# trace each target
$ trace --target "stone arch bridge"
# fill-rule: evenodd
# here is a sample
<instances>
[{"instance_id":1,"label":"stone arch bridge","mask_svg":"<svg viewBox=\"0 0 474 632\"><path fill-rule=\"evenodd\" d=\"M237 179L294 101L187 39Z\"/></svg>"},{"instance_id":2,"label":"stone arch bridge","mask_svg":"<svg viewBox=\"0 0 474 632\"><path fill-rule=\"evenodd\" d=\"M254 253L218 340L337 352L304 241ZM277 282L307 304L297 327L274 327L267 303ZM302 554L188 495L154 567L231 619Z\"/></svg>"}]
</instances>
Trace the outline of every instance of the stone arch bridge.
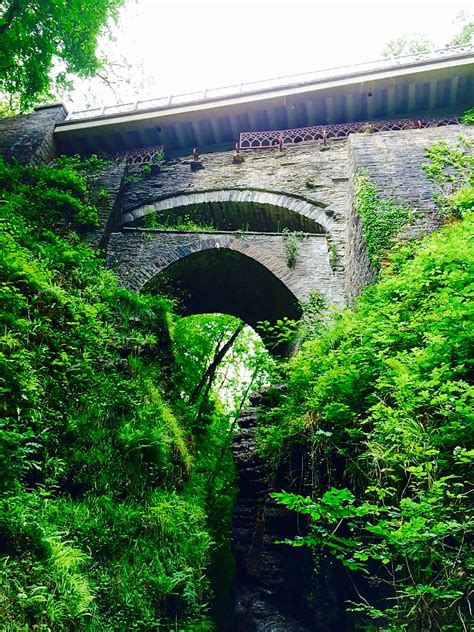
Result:
<instances>
[{"instance_id":1,"label":"stone arch bridge","mask_svg":"<svg viewBox=\"0 0 474 632\"><path fill-rule=\"evenodd\" d=\"M421 212L417 223L409 232L414 235L431 230L439 224L433 199L434 189L422 170L426 148L442 140L454 145L462 134L474 141L473 128L455 124L442 127L416 128L376 133L354 133L336 142L243 151L244 162L234 163L232 151L212 151L202 155L202 169L192 170L191 157L168 159L159 170L129 170L124 162L115 164L94 178L94 185L108 192L107 201L102 205L99 230L85 237L93 244L104 248L108 264L116 270L123 285L139 291L154 291L162 286L177 294L188 312L225 311L239 316L249 323L300 314L299 302L309 297L313 289L319 291L330 304L351 303L373 276L367 255L363 228L354 203L354 181L359 169L365 169L384 197L412 205ZM58 149L54 139L65 112L61 106L39 108L31 115L0 122L0 154L27 164L47 163ZM212 225L214 231L155 230L152 226L173 227L184 216L205 227ZM305 239L296 240L296 260L293 266L288 265L286 230L306 233Z\"/></svg>"},{"instance_id":2,"label":"stone arch bridge","mask_svg":"<svg viewBox=\"0 0 474 632\"><path fill-rule=\"evenodd\" d=\"M203 156L203 170L192 172L187 160L177 160L167 163L158 175L127 184L122 194L117 220L119 230L111 233L107 248L107 261L117 272L122 283L132 289L152 291L158 288L168 290L179 297L187 313L222 311L236 315L254 327L259 320L273 321L282 317L298 318L301 313L300 302L308 298L313 290L319 291L330 305L344 303L343 274L344 224L336 218L346 214L348 178L337 162L341 147L329 154L311 148L286 154L248 154L242 164L234 165L230 151ZM215 227L212 232L193 232L143 229L147 219L154 217L173 225L178 215L196 219L204 225ZM324 165L319 174L326 182L313 183L318 195L312 194L310 179L316 162ZM296 251L294 265L289 265L287 249L291 240ZM306 234L304 238L285 235L284 229Z\"/></svg>"},{"instance_id":3,"label":"stone arch bridge","mask_svg":"<svg viewBox=\"0 0 474 632\"><path fill-rule=\"evenodd\" d=\"M301 313L299 302L309 298L312 291L317 289L329 303L343 303L342 267L330 258L332 244L339 232L337 224L324 209L324 203L278 192L249 189L225 188L198 191L162 197L132 209L126 206L126 194L121 217L122 230L111 234L107 249L107 261L117 272L123 284L136 290L152 291L159 288L177 295L187 313L222 312L234 314L253 326L260 320L274 321L285 316L297 319ZM176 215L198 217L203 223L216 225L215 230L198 232L142 229L140 225L143 219L152 216L174 220ZM287 226L304 233L295 238L281 232ZM289 260L288 250L293 239L294 262ZM131 186L127 195L137 195Z\"/></svg>"},{"instance_id":4,"label":"stone arch bridge","mask_svg":"<svg viewBox=\"0 0 474 632\"><path fill-rule=\"evenodd\" d=\"M112 234L107 251L109 265L116 270L123 284L138 291L167 290L179 298L186 313L224 312L237 316L255 328L259 320L274 321L282 317L300 318L299 302L309 298L312 290L318 289L330 303L340 303L342 299L340 280L330 266L326 236L319 234L308 235L298 243L295 267L288 266L285 250L285 236L275 233L187 232L126 229L122 232Z\"/></svg>"},{"instance_id":5,"label":"stone arch bridge","mask_svg":"<svg viewBox=\"0 0 474 632\"><path fill-rule=\"evenodd\" d=\"M233 164L232 152L217 152L203 156L203 170L191 171L189 159L177 159L165 163L158 174L131 179L124 184L118 174L106 174L106 179L117 179L117 202L108 227L107 260L125 286L141 291L170 290L179 297L188 313L222 311L236 315L253 326L259 320L273 320L286 316L297 318L301 312L299 302L308 298L313 290L320 292L329 304L340 305L353 300L373 275L367 257L362 226L354 205L353 182L358 169L366 169L385 197L409 203L422 211L418 224L410 230L414 236L437 225L433 196L434 190L422 171L426 148L441 139L453 144L461 133L473 136L472 130L458 125L448 127L387 132L376 135L356 134L327 148L313 145L262 151L248 151L242 164ZM213 231L192 232L146 228L151 217L173 226L178 216L185 216L214 227ZM285 228L306 233L306 238L296 241L296 264L290 268L287 260Z\"/></svg>"}]
</instances>

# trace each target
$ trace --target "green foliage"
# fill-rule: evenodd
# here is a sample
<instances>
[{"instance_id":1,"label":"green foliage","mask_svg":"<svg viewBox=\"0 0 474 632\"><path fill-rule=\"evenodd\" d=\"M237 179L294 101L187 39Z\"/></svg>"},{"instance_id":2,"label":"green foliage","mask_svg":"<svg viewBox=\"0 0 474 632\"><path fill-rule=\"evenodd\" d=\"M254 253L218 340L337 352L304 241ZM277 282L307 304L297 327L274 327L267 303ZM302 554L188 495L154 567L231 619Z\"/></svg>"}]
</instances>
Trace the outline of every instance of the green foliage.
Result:
<instances>
[{"instance_id":1,"label":"green foliage","mask_svg":"<svg viewBox=\"0 0 474 632\"><path fill-rule=\"evenodd\" d=\"M241 321L236 317L224 314L203 314L177 319L174 323L172 330L176 366L175 371L176 385L184 402L194 390L200 377L204 374L218 347L231 336ZM257 368L261 369L250 387L254 390L261 388L268 377L267 373L272 363L267 351L258 335L249 327L245 327L220 364L212 386L212 390L217 400L221 402L232 417L238 409L242 399L250 384L251 377Z\"/></svg>"},{"instance_id":2,"label":"green foliage","mask_svg":"<svg viewBox=\"0 0 474 632\"><path fill-rule=\"evenodd\" d=\"M463 25L461 31L455 35L455 37L450 41L449 46L462 46L471 44L473 42L474 34L474 17L471 13L470 15L462 11L456 20L456 21Z\"/></svg>"},{"instance_id":3,"label":"green foliage","mask_svg":"<svg viewBox=\"0 0 474 632\"><path fill-rule=\"evenodd\" d=\"M306 233L299 231L291 231L285 227L282 231L283 239L284 243L285 255L287 266L292 269L296 266L298 255L298 247L301 242L307 237Z\"/></svg>"},{"instance_id":4,"label":"green foliage","mask_svg":"<svg viewBox=\"0 0 474 632\"><path fill-rule=\"evenodd\" d=\"M227 352L214 373L210 375L195 401L190 401L191 395L216 356L217 352L243 324L236 317L222 314L202 314L175 320L172 328L173 346L175 357L175 388L177 392L177 409L187 420L188 427L192 428L196 451L195 466L186 487L189 492L205 500L213 539L221 546L229 537L231 515L235 493L235 471L230 448L237 427L239 412L248 402L249 393L259 389L265 384L274 363L259 337L250 327L243 328L232 346Z\"/></svg>"},{"instance_id":5,"label":"green foliage","mask_svg":"<svg viewBox=\"0 0 474 632\"><path fill-rule=\"evenodd\" d=\"M82 244L73 229L94 226L98 212L87 185L88 178L104 165L93 160L85 165L74 159L60 161L53 167L35 169L0 163L0 252L0 301L1 305L0 368L1 409L0 430L0 627L5 630L36 629L133 630L165 629L177 622L196 630L210 630L205 613L209 587L204 575L212 545L205 497L185 488L197 461L193 437L185 414L178 415L178 402L165 398L171 374L170 302L158 296L140 296L120 288L112 274L105 270L99 255Z\"/></svg>"},{"instance_id":6,"label":"green foliage","mask_svg":"<svg viewBox=\"0 0 474 632\"><path fill-rule=\"evenodd\" d=\"M324 315L327 309L327 304L325 299L321 293L316 290L312 290L309 297L305 300L300 301L300 306L302 310L303 314L300 324L299 341L302 342L318 337L325 329L325 324Z\"/></svg>"},{"instance_id":7,"label":"green foliage","mask_svg":"<svg viewBox=\"0 0 474 632\"><path fill-rule=\"evenodd\" d=\"M471 108L465 112L460 119L460 122L465 125L474 125L474 108Z\"/></svg>"},{"instance_id":8,"label":"green foliage","mask_svg":"<svg viewBox=\"0 0 474 632\"><path fill-rule=\"evenodd\" d=\"M360 170L355 179L355 209L362 222L368 258L375 272L380 270L381 261L397 236L414 218L414 211L406 205L396 205L390 200L380 198L376 186L371 182L368 173L364 170Z\"/></svg>"},{"instance_id":9,"label":"green foliage","mask_svg":"<svg viewBox=\"0 0 474 632\"><path fill-rule=\"evenodd\" d=\"M180 214L172 217L167 215L165 223L161 220L157 213L149 213L143 217L141 224L142 227L158 230L168 230L194 232L212 232L217 229L211 224L207 224L197 221L189 215L185 214Z\"/></svg>"},{"instance_id":10,"label":"green foliage","mask_svg":"<svg viewBox=\"0 0 474 632\"><path fill-rule=\"evenodd\" d=\"M426 53L434 50L436 47L434 43L426 34L420 33L411 33L391 39L380 52L383 57L396 57L402 55L406 55L420 53ZM454 22L459 23L461 29L450 41L445 43L445 47L468 45L472 42L474 27L473 16L465 12L461 12Z\"/></svg>"},{"instance_id":11,"label":"green foliage","mask_svg":"<svg viewBox=\"0 0 474 632\"><path fill-rule=\"evenodd\" d=\"M387 43L381 51L381 55L384 57L397 57L403 55L428 52L435 48L433 42L426 35L418 33L412 33L412 34L394 38Z\"/></svg>"},{"instance_id":12,"label":"green foliage","mask_svg":"<svg viewBox=\"0 0 474 632\"><path fill-rule=\"evenodd\" d=\"M78 172L73 168L37 168L29 167L25 168L18 165L8 165L0 159L0 191L4 201L2 211L5 219L11 218L11 225L15 221L18 228L30 221L37 225L42 229L87 228L95 227L98 223L98 212L87 186L86 174Z\"/></svg>"},{"instance_id":13,"label":"green foliage","mask_svg":"<svg viewBox=\"0 0 474 632\"><path fill-rule=\"evenodd\" d=\"M0 4L0 92L18 100L21 110L26 110L36 103L47 98L53 81L51 72L54 65L60 63L61 70L57 75L55 81L56 87L61 88L67 85L67 75L71 73L81 76L91 76L99 69L101 64L96 55L97 39L110 17L115 15L124 0L98 0L92 3L86 3L76 0L61 0L54 2L3 0Z\"/></svg>"},{"instance_id":14,"label":"green foliage","mask_svg":"<svg viewBox=\"0 0 474 632\"><path fill-rule=\"evenodd\" d=\"M330 554L351 570L360 570L367 572L365 563L369 558L367 551L367 543L348 537L342 537L338 531L343 521L348 521L352 536L353 527L358 519L366 519L378 515L378 506L367 502L357 505L355 496L350 490L331 488L322 495L320 499L314 500L308 497L282 492L269 494L276 500L290 509L299 513L309 515L311 519L311 535L297 537L294 541L286 541L286 543L296 547L302 546L321 547L326 548ZM374 559L383 559L379 553Z\"/></svg>"},{"instance_id":15,"label":"green foliage","mask_svg":"<svg viewBox=\"0 0 474 632\"><path fill-rule=\"evenodd\" d=\"M1 334L0 341L0 628L7 630L180 630L208 632L214 628L206 613L212 592L205 573L213 547L228 544L235 475L230 449L240 408L246 403L249 390L265 383L271 363L261 341L250 328L242 330L192 405L189 396L211 363L218 348L241 323L231 316L202 315L180 320L171 313L172 304L164 297L140 295L121 289L96 252L82 244L77 233L95 226L105 192L92 187L106 165L95 157L85 162L76 157L59 159L52 167L32 168L0 163L0 250L5 254L0 263Z\"/></svg>"},{"instance_id":16,"label":"green foliage","mask_svg":"<svg viewBox=\"0 0 474 632\"><path fill-rule=\"evenodd\" d=\"M450 146L445 141L441 141L435 145L427 149L426 156L430 161L422 165L427 178L435 183L440 192L434 197L443 218L462 218L465 213L474 210L474 154L472 144L466 137L460 136L456 145Z\"/></svg>"},{"instance_id":17,"label":"green foliage","mask_svg":"<svg viewBox=\"0 0 474 632\"><path fill-rule=\"evenodd\" d=\"M338 258L339 260L337 249L334 243L330 245L329 258L329 265L333 271L336 267L338 263Z\"/></svg>"},{"instance_id":18,"label":"green foliage","mask_svg":"<svg viewBox=\"0 0 474 632\"><path fill-rule=\"evenodd\" d=\"M298 330L298 321L285 317L274 322L266 321L259 321L257 324L257 330L264 340L268 348L273 351L282 348L287 348L296 342Z\"/></svg>"},{"instance_id":19,"label":"green foliage","mask_svg":"<svg viewBox=\"0 0 474 632\"><path fill-rule=\"evenodd\" d=\"M472 435L473 409L472 364L474 341L472 326L474 293L472 284L474 213L466 213L463 221L451 223L423 241L411 243L391 253L391 262L378 283L366 289L355 308L336 315L333 325L315 339L306 342L287 368L288 392L278 406L264 416L260 431L261 452L278 464L294 443L307 443L314 462L314 497L308 498L284 494L276 496L283 504L311 517L310 533L292 544L312 546L317 560L326 557L337 559L351 574L361 599L353 605L362 629L453 632L469 628L469 580L474 562L469 542L474 523L469 481L472 465ZM385 596L367 589L363 576L385 590Z\"/></svg>"}]
</instances>

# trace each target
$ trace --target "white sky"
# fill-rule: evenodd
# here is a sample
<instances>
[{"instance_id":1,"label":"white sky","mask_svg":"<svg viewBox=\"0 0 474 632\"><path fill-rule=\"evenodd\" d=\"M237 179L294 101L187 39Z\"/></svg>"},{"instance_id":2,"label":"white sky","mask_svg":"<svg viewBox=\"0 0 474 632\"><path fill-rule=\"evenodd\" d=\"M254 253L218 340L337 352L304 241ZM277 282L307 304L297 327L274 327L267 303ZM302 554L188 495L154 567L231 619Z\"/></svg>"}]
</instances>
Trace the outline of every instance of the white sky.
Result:
<instances>
[{"instance_id":1,"label":"white sky","mask_svg":"<svg viewBox=\"0 0 474 632\"><path fill-rule=\"evenodd\" d=\"M460 12L472 12L473 4L469 2L431 2L427 0L384 0L364 2L335 0L331 2L316 0L302 0L279 2L268 0L210 0L206 2L178 0L129 0L122 12L116 46L132 65L142 65L147 79L135 97L139 99L212 87L342 65L378 58L384 45L392 38L413 32L425 34L443 47L462 26L452 23ZM96 106L128 100L125 92L117 91L118 98L109 92L90 84ZM84 84L78 84L77 89L66 101L74 110L84 106Z\"/></svg>"}]
</instances>

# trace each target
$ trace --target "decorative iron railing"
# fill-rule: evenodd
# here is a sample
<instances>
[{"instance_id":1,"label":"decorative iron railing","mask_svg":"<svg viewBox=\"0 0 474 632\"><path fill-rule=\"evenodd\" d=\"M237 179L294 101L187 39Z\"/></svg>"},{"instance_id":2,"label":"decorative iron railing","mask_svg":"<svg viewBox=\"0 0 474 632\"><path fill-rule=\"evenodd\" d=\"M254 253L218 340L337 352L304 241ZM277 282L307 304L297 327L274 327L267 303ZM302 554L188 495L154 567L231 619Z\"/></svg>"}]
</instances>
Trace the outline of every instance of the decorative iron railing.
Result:
<instances>
[{"instance_id":1,"label":"decorative iron railing","mask_svg":"<svg viewBox=\"0 0 474 632\"><path fill-rule=\"evenodd\" d=\"M349 76L356 76L379 70L387 70L424 63L433 63L474 54L474 46L470 44L464 46L450 47L427 52L380 59L356 64L325 69L249 82L243 82L222 87L212 88L175 95L168 95L146 100L137 100L136 102L100 107L86 110L70 111L66 120L77 120L132 112L151 109L157 109L193 103L205 103L210 100L246 94L256 93L270 89L298 86L315 82Z\"/></svg>"},{"instance_id":2,"label":"decorative iron railing","mask_svg":"<svg viewBox=\"0 0 474 632\"><path fill-rule=\"evenodd\" d=\"M352 133L372 133L384 131L395 131L409 129L446 126L460 123L458 117L449 116L441 118L403 119L324 125L282 130L249 132L240 133L239 149L243 150L272 148L301 144L325 143L347 138Z\"/></svg>"},{"instance_id":3,"label":"decorative iron railing","mask_svg":"<svg viewBox=\"0 0 474 632\"><path fill-rule=\"evenodd\" d=\"M125 151L117 153L113 157L116 162L126 162L128 166L133 167L145 165L158 164L162 160L164 148L161 144L160 146L149 147L130 151Z\"/></svg>"}]
</instances>

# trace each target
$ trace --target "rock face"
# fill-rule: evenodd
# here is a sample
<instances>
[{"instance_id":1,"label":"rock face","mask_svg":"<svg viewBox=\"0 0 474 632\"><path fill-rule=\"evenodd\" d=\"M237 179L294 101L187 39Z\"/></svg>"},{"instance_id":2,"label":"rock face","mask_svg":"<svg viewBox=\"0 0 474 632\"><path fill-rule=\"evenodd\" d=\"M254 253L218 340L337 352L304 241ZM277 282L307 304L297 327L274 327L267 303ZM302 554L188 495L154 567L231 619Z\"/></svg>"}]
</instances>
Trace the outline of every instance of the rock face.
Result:
<instances>
[{"instance_id":1,"label":"rock face","mask_svg":"<svg viewBox=\"0 0 474 632\"><path fill-rule=\"evenodd\" d=\"M240 420L240 431L232 446L239 482L240 489L234 509L232 531L233 550L236 563L235 616L235 630L239 632L309 632L316 629L310 625L313 617L308 604L308 597L312 580L312 559L308 550L288 546L276 542L297 535L299 525L295 514L291 513L268 497L268 492L282 488L270 479L268 469L257 456L255 438L258 408L251 408L243 413ZM262 404L258 399L254 399L253 404Z\"/></svg>"},{"instance_id":2,"label":"rock face","mask_svg":"<svg viewBox=\"0 0 474 632\"><path fill-rule=\"evenodd\" d=\"M283 490L305 495L311 494L315 479L325 488L324 472L318 463L312 463L307 446L301 445L281 463L276 473L257 455L256 444L257 423L276 395L278 401L282 387L271 387L268 392L254 396L251 401L253 407L243 412L239 421L240 430L233 443L232 448L237 471L239 491L234 508L232 526L232 546L236 566L234 626L234 632L353 632L356 624L354 616L346 607L347 601L357 599L353 583L343 566L335 562L321 550L313 552L304 547L293 547L277 543L308 532L308 525L303 516L290 512L269 497L269 492ZM362 577L358 577L358 584L373 592L374 587L364 585Z\"/></svg>"}]
</instances>

